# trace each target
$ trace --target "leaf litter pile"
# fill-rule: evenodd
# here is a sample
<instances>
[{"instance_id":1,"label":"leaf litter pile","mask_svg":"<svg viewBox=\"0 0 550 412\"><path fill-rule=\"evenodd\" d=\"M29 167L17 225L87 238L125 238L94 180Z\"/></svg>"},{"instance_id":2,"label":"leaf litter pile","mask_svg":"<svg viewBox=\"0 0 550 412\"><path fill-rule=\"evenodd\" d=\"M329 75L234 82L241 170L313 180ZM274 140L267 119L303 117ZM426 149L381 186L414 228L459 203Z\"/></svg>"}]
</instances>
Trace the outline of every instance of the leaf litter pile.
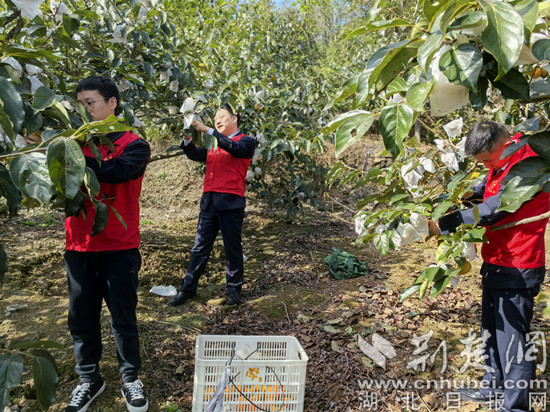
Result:
<instances>
[{"instance_id":1,"label":"leaf litter pile","mask_svg":"<svg viewBox=\"0 0 550 412\"><path fill-rule=\"evenodd\" d=\"M476 380L484 373L467 354L468 341L479 337L480 292L478 275L474 272L464 277L456 288L449 288L435 299L399 301L399 295L433 259L435 243L417 244L383 258L369 246L356 246L352 215L347 211L325 212L309 210L293 224L285 222L283 213L268 208L250 195L243 233L243 246L246 257L243 303L235 308L224 305L224 257L221 239L217 240L196 298L183 307L168 307L168 299L148 293L151 287L158 285L178 285L185 271L194 237L200 194L200 176L190 173L192 165L181 166L181 158L150 164L145 181L142 202L142 267L140 278L138 313L143 365L141 376L150 399L150 411L191 411L196 337L202 334L242 335L288 335L296 337L308 355L304 410L313 412L374 410L385 411L415 410L446 411L452 387L414 387L414 382ZM49 410L62 412L77 380L70 339L66 326L67 292L63 261L64 232L62 214L36 209L13 218L0 214L0 237L10 257L10 269L2 290L0 309L4 315L0 333L0 344L6 348L12 340L48 339L65 344L66 350L53 352L61 376L57 399ZM88 411L119 411L125 409L120 394L118 368L108 313L105 309L102 324L104 345L102 370L108 387ZM341 249L369 265L366 276L337 280L331 276L325 259L336 249ZM24 384L13 392L13 410L39 411L31 381L27 373ZM540 313L538 304L532 330L549 333L550 323ZM383 367L368 349L381 340L392 348L382 354ZM460 411L486 410L476 405L462 402ZM545 370L538 378L548 380L549 374Z\"/></svg>"}]
</instances>

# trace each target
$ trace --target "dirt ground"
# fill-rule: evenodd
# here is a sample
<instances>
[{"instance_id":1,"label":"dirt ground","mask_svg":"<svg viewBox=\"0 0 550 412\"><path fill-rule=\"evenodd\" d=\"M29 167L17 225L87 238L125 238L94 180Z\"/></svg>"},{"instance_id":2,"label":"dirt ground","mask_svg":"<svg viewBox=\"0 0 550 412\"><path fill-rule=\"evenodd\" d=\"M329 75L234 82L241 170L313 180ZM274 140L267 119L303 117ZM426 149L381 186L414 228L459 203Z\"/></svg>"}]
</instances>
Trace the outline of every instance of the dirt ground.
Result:
<instances>
[{"instance_id":1,"label":"dirt ground","mask_svg":"<svg viewBox=\"0 0 550 412\"><path fill-rule=\"evenodd\" d=\"M168 307L168 299L148 292L155 285L177 285L184 274L195 232L202 179L188 159L174 158L151 163L146 174L142 198L142 269L140 275L138 314L143 365L141 373L150 401L150 411L192 411L196 337L205 334L295 336L308 354L304 412L376 410L383 411L415 410L444 411L449 409L449 388L366 388L366 382L412 381L475 379L482 376L482 370L474 366L461 370L468 359L464 351L469 332L479 334L480 294L477 260L472 273L464 276L457 287L448 289L435 299L398 301L398 295L434 258L435 239L423 244L418 243L383 258L370 246L356 246L352 215L353 201L337 190L332 193L327 212L307 209L304 216L290 225L283 212L271 209L253 196L249 196L243 236L246 284L243 291L244 302L236 308L223 305L224 277L223 243L217 240L196 300L182 307ZM65 349L51 351L56 360L60 376L58 396L50 411L63 410L77 381L70 338L66 324L68 297L63 261L64 239L63 217L60 212L42 208L22 212L16 217L0 216L0 242L4 243L11 264L0 295L0 347L5 348L12 342L23 340L47 340L61 343ZM108 312L105 308L102 320L104 348L101 368L108 387L89 410L93 412L126 410L120 394L120 379ZM369 264L369 274L349 280L334 280L322 258L332 253L332 247L339 247ZM376 365L358 346L358 333L369 344L376 334L389 341L397 353L389 359L385 369ZM30 365L26 365L23 384L12 393L12 410L39 411L30 375ZM543 305L539 303L532 329L547 334L550 330L550 321L541 314ZM464 402L459 409L464 411L487 410ZM425 350L421 350L419 336L428 337ZM547 366L539 378L548 382L549 375ZM427 360L413 369L413 364L427 354ZM244 410L258 410L249 405Z\"/></svg>"}]
</instances>

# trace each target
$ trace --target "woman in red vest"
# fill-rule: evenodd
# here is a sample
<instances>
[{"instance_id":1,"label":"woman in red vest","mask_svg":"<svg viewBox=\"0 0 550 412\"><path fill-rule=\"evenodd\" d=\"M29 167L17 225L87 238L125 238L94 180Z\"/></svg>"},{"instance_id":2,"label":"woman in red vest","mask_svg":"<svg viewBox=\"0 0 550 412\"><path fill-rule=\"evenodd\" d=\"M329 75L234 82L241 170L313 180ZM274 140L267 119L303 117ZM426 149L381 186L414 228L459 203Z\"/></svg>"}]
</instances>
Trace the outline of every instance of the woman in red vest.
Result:
<instances>
[{"instance_id":1,"label":"woman in red vest","mask_svg":"<svg viewBox=\"0 0 550 412\"><path fill-rule=\"evenodd\" d=\"M123 383L122 392L129 412L145 412L148 408L148 401L138 374L141 364L136 313L138 277L141 261L139 246L139 199L143 177L150 155L149 144L137 135L130 132L115 132L105 135L111 140L114 150L107 145L96 142L102 158L101 165L97 161L88 146L83 147L87 167L94 171L100 184L100 191L94 200L103 202L107 206L108 220L105 228L96 235L91 235L96 211L90 199L85 198L84 203L86 214L66 217L66 241L65 264L67 272L69 291L69 309L68 324L73 342L76 361L76 371L80 378L80 383L74 390L65 412L85 412L95 398L103 392L105 384L99 372L99 363L102 352L100 316L104 299L111 315L111 321ZM78 101L85 106L94 121L104 120L114 114L119 104L119 91L113 80L99 76L91 76L79 82L76 89ZM125 225L120 222L113 209L119 213Z\"/></svg>"},{"instance_id":2,"label":"woman in red vest","mask_svg":"<svg viewBox=\"0 0 550 412\"><path fill-rule=\"evenodd\" d=\"M481 252L483 260L481 271L483 288L481 321L484 344L485 374L478 390L466 389L460 391L464 400L487 403L491 408L501 403L503 411L531 411L529 390L535 377L536 362L531 355L530 326L533 315L534 297L539 293L541 284L545 276L545 252L544 235L548 219L520 225L499 231L492 231L490 225L502 225L543 214L550 210L550 193L540 192L513 213L497 211L504 188L503 181L512 167L520 161L536 155L527 144L509 157L501 158L507 146L518 143L520 134L511 137L506 128L500 124L490 121L477 122L466 138L465 151L487 167L489 171L483 182L474 189L474 195L467 200L477 199L478 225L486 227L485 234L489 242L483 244ZM430 229L433 233L452 234L461 223L476 225L473 207L441 217L437 225L430 221Z\"/></svg>"},{"instance_id":3,"label":"woman in red vest","mask_svg":"<svg viewBox=\"0 0 550 412\"><path fill-rule=\"evenodd\" d=\"M182 305L195 295L199 279L205 268L217 234L221 229L226 259L226 278L227 304L236 304L240 303L244 271L241 234L245 207L246 172L254 154L256 143L254 139L238 131L239 118L227 103L215 115L215 130L196 120L191 124L197 131L213 135L217 140L217 148L208 150L204 146L196 147L190 138L185 138L181 146L188 158L195 161L206 162L206 169L203 186L203 193L200 203L200 211L195 243L192 249L187 272L181 282L178 294L169 302L170 306Z\"/></svg>"}]
</instances>

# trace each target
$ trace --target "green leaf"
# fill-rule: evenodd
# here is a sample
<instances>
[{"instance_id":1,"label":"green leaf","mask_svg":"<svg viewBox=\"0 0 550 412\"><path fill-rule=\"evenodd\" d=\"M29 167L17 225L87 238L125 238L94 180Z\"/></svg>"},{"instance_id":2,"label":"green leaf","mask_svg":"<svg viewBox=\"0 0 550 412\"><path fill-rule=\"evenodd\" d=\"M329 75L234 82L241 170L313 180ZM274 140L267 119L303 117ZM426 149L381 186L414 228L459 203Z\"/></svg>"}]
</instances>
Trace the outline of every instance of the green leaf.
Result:
<instances>
[{"instance_id":1,"label":"green leaf","mask_svg":"<svg viewBox=\"0 0 550 412\"><path fill-rule=\"evenodd\" d=\"M525 36L528 45L530 41L531 34L536 24L538 16L538 2L535 0L524 0L514 5L515 10L520 14L523 20Z\"/></svg>"},{"instance_id":2,"label":"green leaf","mask_svg":"<svg viewBox=\"0 0 550 412\"><path fill-rule=\"evenodd\" d=\"M416 284L407 288L400 294L399 298L399 302L402 302L411 296L418 291L419 291L421 285L420 284Z\"/></svg>"},{"instance_id":3,"label":"green leaf","mask_svg":"<svg viewBox=\"0 0 550 412\"><path fill-rule=\"evenodd\" d=\"M109 216L108 208L103 202L97 202L93 201L96 213L94 220L94 223L92 229L92 236L99 234L103 230L104 230L107 224Z\"/></svg>"},{"instance_id":4,"label":"green leaf","mask_svg":"<svg viewBox=\"0 0 550 412\"><path fill-rule=\"evenodd\" d=\"M498 63L498 75L495 80L499 80L513 67L519 56L523 44L524 34L524 29L522 17L516 12L511 4L503 2L490 2L486 0L480 0L480 3L487 14L488 20L488 25L482 35L482 43L484 47L489 53L493 55Z\"/></svg>"},{"instance_id":5,"label":"green leaf","mask_svg":"<svg viewBox=\"0 0 550 412\"><path fill-rule=\"evenodd\" d=\"M407 92L406 97L406 101L408 105L416 112L420 112L424 111L424 107L425 103L431 92L433 88L433 81L427 82L419 82L415 83L411 86Z\"/></svg>"},{"instance_id":6,"label":"green leaf","mask_svg":"<svg viewBox=\"0 0 550 412\"><path fill-rule=\"evenodd\" d=\"M472 208L472 211L474 219L474 225L475 227L478 223L480 218L479 208L478 205L474 205Z\"/></svg>"},{"instance_id":7,"label":"green leaf","mask_svg":"<svg viewBox=\"0 0 550 412\"><path fill-rule=\"evenodd\" d=\"M20 384L23 371L23 359L19 354L7 353L0 356L0 410L4 410L10 403L10 392Z\"/></svg>"},{"instance_id":8,"label":"green leaf","mask_svg":"<svg viewBox=\"0 0 550 412\"><path fill-rule=\"evenodd\" d=\"M337 157L343 152L357 141L368 131L376 117L376 115L369 113L363 113L346 119L341 123L336 132L335 139L335 155Z\"/></svg>"},{"instance_id":9,"label":"green leaf","mask_svg":"<svg viewBox=\"0 0 550 412\"><path fill-rule=\"evenodd\" d=\"M396 105L387 106L380 112L380 132L382 135L386 149L391 153L393 157L397 157L403 150L403 143L414 123L416 116L413 110L407 104Z\"/></svg>"},{"instance_id":10,"label":"green leaf","mask_svg":"<svg viewBox=\"0 0 550 412\"><path fill-rule=\"evenodd\" d=\"M411 43L411 40L408 40L384 46L376 51L372 56L367 63L366 70L372 72L369 79L369 85L374 85L378 81L378 77L382 72L385 68L388 63L404 48Z\"/></svg>"},{"instance_id":11,"label":"green leaf","mask_svg":"<svg viewBox=\"0 0 550 412\"><path fill-rule=\"evenodd\" d=\"M516 212L523 204L531 199L536 193L540 191L545 184L550 180L550 173L546 173L539 177L525 177L517 176L508 182L502 193L500 206L499 206L498 211Z\"/></svg>"},{"instance_id":12,"label":"green leaf","mask_svg":"<svg viewBox=\"0 0 550 412\"><path fill-rule=\"evenodd\" d=\"M437 13L449 0L442 0L438 1L430 0L423 0L422 4L422 8L423 14L428 20L430 22Z\"/></svg>"},{"instance_id":13,"label":"green leaf","mask_svg":"<svg viewBox=\"0 0 550 412\"><path fill-rule=\"evenodd\" d=\"M406 20L399 18L392 20L381 20L377 21L367 24L365 33L378 31L380 30L384 30L388 28L397 27L412 27L413 24ZM348 38L352 36L350 35Z\"/></svg>"},{"instance_id":14,"label":"green leaf","mask_svg":"<svg viewBox=\"0 0 550 412\"><path fill-rule=\"evenodd\" d=\"M67 138L57 138L49 144L47 152L47 160L50 177L56 188L58 193L65 198L73 199L79 191L84 178L86 167L86 162L81 147L75 140Z\"/></svg>"},{"instance_id":15,"label":"green leaf","mask_svg":"<svg viewBox=\"0 0 550 412\"><path fill-rule=\"evenodd\" d=\"M15 215L21 203L22 199L20 192L13 182L9 174L8 169L4 165L0 163L0 196L6 198L7 202L8 210L11 215Z\"/></svg>"},{"instance_id":16,"label":"green leaf","mask_svg":"<svg viewBox=\"0 0 550 412\"><path fill-rule=\"evenodd\" d=\"M466 87L475 93L477 89L478 78L483 66L483 57L481 52L475 45L467 43L463 43L443 53L439 61L439 68L446 76L450 83Z\"/></svg>"},{"instance_id":17,"label":"green leaf","mask_svg":"<svg viewBox=\"0 0 550 412\"><path fill-rule=\"evenodd\" d=\"M369 8L367 14L367 22L371 22L377 20L378 20L378 15L381 10L385 7L388 1L389 0L375 0L373 4Z\"/></svg>"},{"instance_id":18,"label":"green leaf","mask_svg":"<svg viewBox=\"0 0 550 412\"><path fill-rule=\"evenodd\" d=\"M85 170L84 183L91 197L96 197L99 193L100 189L100 185L94 171L90 168L88 167L87 166Z\"/></svg>"},{"instance_id":19,"label":"green leaf","mask_svg":"<svg viewBox=\"0 0 550 412\"><path fill-rule=\"evenodd\" d=\"M4 108L4 104L2 100L0 100L0 127L4 130L8 137L9 137L13 140L15 140L17 134L15 133L13 124L10 117L8 113L5 112ZM8 149L11 150L13 149Z\"/></svg>"},{"instance_id":20,"label":"green leaf","mask_svg":"<svg viewBox=\"0 0 550 412\"><path fill-rule=\"evenodd\" d=\"M49 107L53 106L57 102L55 93L50 89L46 87L39 87L35 93L33 99L33 108L37 111L42 111Z\"/></svg>"},{"instance_id":21,"label":"green leaf","mask_svg":"<svg viewBox=\"0 0 550 412\"><path fill-rule=\"evenodd\" d=\"M454 204L450 201L444 201L436 207L432 213L431 217L434 221L438 219L446 213L453 205Z\"/></svg>"},{"instance_id":22,"label":"green leaf","mask_svg":"<svg viewBox=\"0 0 550 412\"><path fill-rule=\"evenodd\" d=\"M448 27L450 22L460 15L463 14L465 10L472 7L471 0L455 0L453 1L448 1L442 5L437 12L437 16L434 17L430 23L430 32L434 33L438 32L444 35L446 35Z\"/></svg>"},{"instance_id":23,"label":"green leaf","mask_svg":"<svg viewBox=\"0 0 550 412\"><path fill-rule=\"evenodd\" d=\"M550 131L542 131L544 132L537 133L528 137L528 143L531 149L537 153L540 156L550 161Z\"/></svg>"},{"instance_id":24,"label":"green leaf","mask_svg":"<svg viewBox=\"0 0 550 412\"><path fill-rule=\"evenodd\" d=\"M79 190L73 199L64 198L64 208L66 216L79 216L82 210L85 216L84 201L84 196L81 190L80 192Z\"/></svg>"},{"instance_id":25,"label":"green leaf","mask_svg":"<svg viewBox=\"0 0 550 412\"><path fill-rule=\"evenodd\" d=\"M503 181L505 187L502 193L500 205L498 211L516 212L524 203L532 198L550 179L549 162L543 158L539 157L530 157L521 161L512 167L510 171Z\"/></svg>"},{"instance_id":26,"label":"green leaf","mask_svg":"<svg viewBox=\"0 0 550 412\"><path fill-rule=\"evenodd\" d=\"M419 291L419 299L422 300L425 294L428 289L429 283L428 279L425 279L420 286Z\"/></svg>"},{"instance_id":27,"label":"green leaf","mask_svg":"<svg viewBox=\"0 0 550 412\"><path fill-rule=\"evenodd\" d=\"M62 54L58 52L52 52L47 49L36 49L28 48L20 46L12 46L3 50L4 57L12 56L15 57L20 57L32 59L35 58L39 59L43 57L55 61L62 58L68 58Z\"/></svg>"},{"instance_id":28,"label":"green leaf","mask_svg":"<svg viewBox=\"0 0 550 412\"><path fill-rule=\"evenodd\" d=\"M384 70L379 71L375 70L369 78L369 85L375 84L375 88L378 92L382 90L395 79L397 75L404 71L408 64L411 58L416 57L417 53L417 47L405 47L398 51L392 58L388 60L384 67Z\"/></svg>"},{"instance_id":29,"label":"green leaf","mask_svg":"<svg viewBox=\"0 0 550 412\"><path fill-rule=\"evenodd\" d=\"M19 133L25 119L25 109L20 95L13 84L5 78L0 77L0 99L3 103L3 110L8 116L13 126L13 131L15 135Z\"/></svg>"},{"instance_id":30,"label":"green leaf","mask_svg":"<svg viewBox=\"0 0 550 412\"><path fill-rule=\"evenodd\" d=\"M69 127L71 126L71 122L68 113L66 109L61 102L57 101L53 103L53 108L58 114L59 118L63 123L65 126Z\"/></svg>"},{"instance_id":31,"label":"green leaf","mask_svg":"<svg viewBox=\"0 0 550 412\"><path fill-rule=\"evenodd\" d=\"M9 170L12 180L22 193L29 197L40 201L44 204L47 204L55 193L55 187L50 179L48 169L46 165L46 157L43 153L33 152L28 154L23 153L11 161Z\"/></svg>"},{"instance_id":32,"label":"green leaf","mask_svg":"<svg viewBox=\"0 0 550 412\"><path fill-rule=\"evenodd\" d=\"M46 410L51 406L55 399L59 378L56 368L55 362L48 352L41 350L36 350L32 353L35 355L33 362L32 370L33 378L38 400L43 409Z\"/></svg>"},{"instance_id":33,"label":"green leaf","mask_svg":"<svg viewBox=\"0 0 550 412\"><path fill-rule=\"evenodd\" d=\"M7 272L9 268L7 256L4 247L2 243L0 243L0 285L2 285L4 280L4 276Z\"/></svg>"},{"instance_id":34,"label":"green leaf","mask_svg":"<svg viewBox=\"0 0 550 412\"><path fill-rule=\"evenodd\" d=\"M409 88L409 84L401 77L396 77L386 88L386 95L387 97L397 93L404 92L406 92Z\"/></svg>"},{"instance_id":35,"label":"green leaf","mask_svg":"<svg viewBox=\"0 0 550 412\"><path fill-rule=\"evenodd\" d=\"M115 208L110 205L109 206L109 207L116 217L118 221L122 224L122 225L127 231L127 225L124 220L122 216Z\"/></svg>"},{"instance_id":36,"label":"green leaf","mask_svg":"<svg viewBox=\"0 0 550 412\"><path fill-rule=\"evenodd\" d=\"M354 110L341 114L337 116L331 121L322 129L322 133L326 134L331 132L335 130L345 121L350 118L361 115L370 115L371 113L367 111L363 110Z\"/></svg>"},{"instance_id":37,"label":"green leaf","mask_svg":"<svg viewBox=\"0 0 550 412\"><path fill-rule=\"evenodd\" d=\"M462 17L460 17L453 21L448 28L448 32L456 30L461 30L480 27L481 26L485 26L487 23L487 18L486 14L482 11L474 11L476 12L471 12Z\"/></svg>"},{"instance_id":38,"label":"green leaf","mask_svg":"<svg viewBox=\"0 0 550 412\"><path fill-rule=\"evenodd\" d=\"M427 268L419 275L415 281L415 284L419 284L424 281L427 280L428 282L432 282L438 273L440 273L441 269L439 266L433 266Z\"/></svg>"},{"instance_id":39,"label":"green leaf","mask_svg":"<svg viewBox=\"0 0 550 412\"><path fill-rule=\"evenodd\" d=\"M373 243L376 248L383 256L387 255L388 252L390 248L390 233L388 232L383 232L374 237L373 242Z\"/></svg>"},{"instance_id":40,"label":"green leaf","mask_svg":"<svg viewBox=\"0 0 550 412\"><path fill-rule=\"evenodd\" d=\"M517 69L513 68L504 75L501 80L493 82L493 86L499 89L503 97L509 99L528 99L530 91L529 90L529 84L526 78Z\"/></svg>"},{"instance_id":41,"label":"green leaf","mask_svg":"<svg viewBox=\"0 0 550 412\"><path fill-rule=\"evenodd\" d=\"M144 70L150 80L153 80L154 74L154 69L150 62L144 62Z\"/></svg>"},{"instance_id":42,"label":"green leaf","mask_svg":"<svg viewBox=\"0 0 550 412\"><path fill-rule=\"evenodd\" d=\"M487 92L489 85L489 81L487 77L482 74L478 80L478 89L476 93L470 92L470 102L474 108L480 110L486 105L487 101Z\"/></svg>"},{"instance_id":43,"label":"green leaf","mask_svg":"<svg viewBox=\"0 0 550 412\"><path fill-rule=\"evenodd\" d=\"M27 101L24 106L26 115L26 119L23 126L26 130L26 135L30 135L37 131L41 130L43 127L44 120L41 112L35 112L30 104Z\"/></svg>"},{"instance_id":44,"label":"green leaf","mask_svg":"<svg viewBox=\"0 0 550 412\"><path fill-rule=\"evenodd\" d=\"M355 107L359 107L363 105L369 99L370 95L370 88L369 81L371 72L362 72L357 78L357 91L356 89L357 94L355 102Z\"/></svg>"},{"instance_id":45,"label":"green leaf","mask_svg":"<svg viewBox=\"0 0 550 412\"><path fill-rule=\"evenodd\" d=\"M525 134L525 132L536 132L539 130L540 126L540 116L534 116L536 117L529 118L524 121L516 126L514 129L515 132L522 132L522 134ZM504 154L500 157L504 156Z\"/></svg>"},{"instance_id":46,"label":"green leaf","mask_svg":"<svg viewBox=\"0 0 550 412\"><path fill-rule=\"evenodd\" d=\"M367 27L361 27L356 29L351 32L346 36L346 40L348 40L353 37L368 33L369 31Z\"/></svg>"},{"instance_id":47,"label":"green leaf","mask_svg":"<svg viewBox=\"0 0 550 412\"><path fill-rule=\"evenodd\" d=\"M442 292L448 284L452 276L448 275L435 282L432 287L429 294L430 298L433 298Z\"/></svg>"},{"instance_id":48,"label":"green leaf","mask_svg":"<svg viewBox=\"0 0 550 412\"><path fill-rule=\"evenodd\" d=\"M434 33L429 36L425 41L418 49L418 62L426 74L429 72L429 67L433 59L433 57L438 50L440 50L443 39L442 35L438 33Z\"/></svg>"},{"instance_id":49,"label":"green leaf","mask_svg":"<svg viewBox=\"0 0 550 412\"><path fill-rule=\"evenodd\" d=\"M532 51L533 55L540 61L550 61L550 39L540 39L533 44Z\"/></svg>"},{"instance_id":50,"label":"green leaf","mask_svg":"<svg viewBox=\"0 0 550 412\"><path fill-rule=\"evenodd\" d=\"M478 242L482 242L486 241L485 237L484 236L486 229L485 227L480 227L476 228L470 228L463 237L462 240L465 242L469 242L473 243ZM476 219L479 220L479 218Z\"/></svg>"},{"instance_id":51,"label":"green leaf","mask_svg":"<svg viewBox=\"0 0 550 412\"><path fill-rule=\"evenodd\" d=\"M344 100L352 94L356 92L357 88L357 77L353 77L355 78L348 79L344 84L341 89L335 97L325 106L324 110L327 110L333 107L333 105ZM234 105L236 103L229 102Z\"/></svg>"}]
</instances>

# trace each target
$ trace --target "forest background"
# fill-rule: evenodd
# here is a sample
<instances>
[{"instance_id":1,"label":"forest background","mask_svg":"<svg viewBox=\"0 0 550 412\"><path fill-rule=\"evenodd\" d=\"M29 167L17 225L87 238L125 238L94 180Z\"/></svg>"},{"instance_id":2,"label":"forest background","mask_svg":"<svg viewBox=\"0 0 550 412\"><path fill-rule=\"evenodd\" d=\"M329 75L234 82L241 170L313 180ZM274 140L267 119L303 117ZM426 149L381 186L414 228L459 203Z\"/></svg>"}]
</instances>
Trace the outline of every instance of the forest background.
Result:
<instances>
[{"instance_id":1,"label":"forest background","mask_svg":"<svg viewBox=\"0 0 550 412\"><path fill-rule=\"evenodd\" d=\"M0 275L5 281L0 387L3 405L25 408L60 408L71 382L75 380L64 322L65 295L62 262L62 213L79 214L84 197L98 192L94 174L84 165L79 144L94 145L91 137L113 130L137 129L155 148L143 194L144 262L141 287L144 303L141 327L166 386L152 388L158 410L190 409L194 350L191 343L199 333L293 334L311 351L306 396L306 410L355 410L361 398L357 377L384 375L358 348L358 338L382 331L405 340L417 332L439 329L438 321L456 320L457 331L435 334L456 341L476 322L478 293L474 274L453 289L461 276L476 268L473 242L483 242L483 229L465 226L455 235L425 242L427 219L435 219L461 204L462 198L481 177L484 170L463 155L462 138L474 121L483 118L495 119L524 134L541 158L513 170L502 208L513 212L536 191L550 189L550 146L547 133L549 88L547 66L550 54L547 23L550 1L367 1L305 0L277 4L268 1L86 0L7 0L0 5L0 211ZM243 130L259 141L248 178L250 198L248 239L251 256L248 311L258 321L227 325L227 308L217 307L211 294L223 283L223 258L214 254L208 291L202 298L213 305L193 307L200 315L175 315L147 295L148 286L178 280L192 239L202 168L184 162L176 146L195 115L210 125L216 108L227 100L242 116ZM122 92L123 103L121 117L93 124L73 93L78 80L93 73L114 77ZM323 260L334 247L351 251L371 264L370 277L334 283ZM422 398L423 408L444 408L444 391ZM115 213L98 200L96 231ZM386 408L400 407L398 389L380 395ZM44 331L44 319L21 307L21 302L47 312L49 334ZM333 378L323 373L327 358L337 359ZM181 339L157 331L155 326L165 325ZM213 146L214 141L194 133L195 141ZM281 307L275 303L285 294L293 298ZM540 309L549 297L542 293ZM549 330L543 320L538 330Z\"/></svg>"}]
</instances>

